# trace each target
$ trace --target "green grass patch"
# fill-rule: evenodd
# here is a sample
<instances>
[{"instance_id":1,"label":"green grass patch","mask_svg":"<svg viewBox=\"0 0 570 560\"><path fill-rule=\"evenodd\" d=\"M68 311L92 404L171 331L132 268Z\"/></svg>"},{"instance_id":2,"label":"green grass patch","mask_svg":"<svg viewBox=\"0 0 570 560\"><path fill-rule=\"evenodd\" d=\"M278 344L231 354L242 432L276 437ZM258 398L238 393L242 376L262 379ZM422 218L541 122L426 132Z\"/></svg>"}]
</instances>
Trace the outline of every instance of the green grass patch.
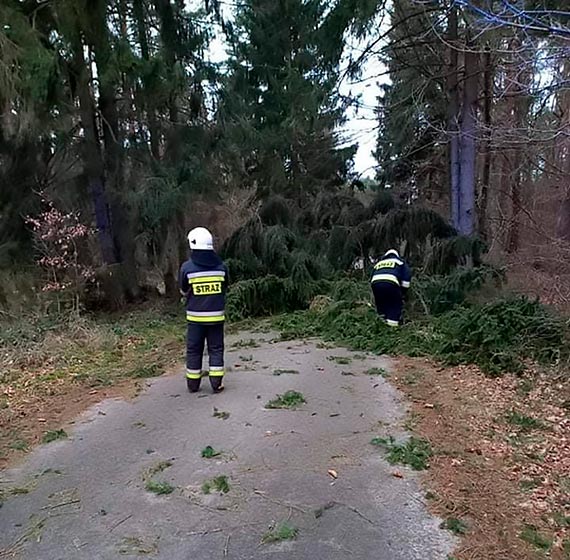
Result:
<instances>
[{"instance_id":1,"label":"green grass patch","mask_svg":"<svg viewBox=\"0 0 570 560\"><path fill-rule=\"evenodd\" d=\"M218 409L214 407L213 413L213 417L216 418L223 420L227 420L230 416L230 413L226 411L221 411Z\"/></svg>"},{"instance_id":2,"label":"green grass patch","mask_svg":"<svg viewBox=\"0 0 570 560\"><path fill-rule=\"evenodd\" d=\"M336 364L343 365L349 365L352 361L352 359L348 357L342 356L329 356L327 359L336 363Z\"/></svg>"},{"instance_id":3,"label":"green grass patch","mask_svg":"<svg viewBox=\"0 0 570 560\"><path fill-rule=\"evenodd\" d=\"M370 443L387 451L387 459L390 464L401 464L409 466L414 470L425 470L429 468L429 459L433 456L433 452L429 443L425 440L413 436L404 443L397 443L391 435L388 439L376 437Z\"/></svg>"},{"instance_id":4,"label":"green grass patch","mask_svg":"<svg viewBox=\"0 0 570 560\"><path fill-rule=\"evenodd\" d=\"M163 374L164 369L161 365L157 363L145 365L138 365L127 372L127 377L142 379L148 378L157 377Z\"/></svg>"},{"instance_id":5,"label":"green grass patch","mask_svg":"<svg viewBox=\"0 0 570 560\"><path fill-rule=\"evenodd\" d=\"M292 390L290 390L283 394L284 395L279 395L274 399L265 404L265 408L270 409L290 409L295 408L300 405L305 403L306 401L302 393Z\"/></svg>"},{"instance_id":6,"label":"green grass patch","mask_svg":"<svg viewBox=\"0 0 570 560\"><path fill-rule=\"evenodd\" d=\"M201 455L202 458L210 459L221 455L221 452L217 451L212 447L211 446L207 446L202 450Z\"/></svg>"},{"instance_id":7,"label":"green grass patch","mask_svg":"<svg viewBox=\"0 0 570 560\"><path fill-rule=\"evenodd\" d=\"M147 477L151 477L162 472L173 465L172 461L166 460L157 463L151 467L150 468L147 473Z\"/></svg>"},{"instance_id":8,"label":"green grass patch","mask_svg":"<svg viewBox=\"0 0 570 560\"><path fill-rule=\"evenodd\" d=\"M172 493L176 488L169 483L164 481L156 481L151 479L146 482L145 486L146 490L157 495L167 495Z\"/></svg>"},{"instance_id":9,"label":"green grass patch","mask_svg":"<svg viewBox=\"0 0 570 560\"><path fill-rule=\"evenodd\" d=\"M544 424L539 420L513 410L509 412L506 418L507 422L512 425L517 426L523 431L530 431L540 429L544 427Z\"/></svg>"},{"instance_id":10,"label":"green grass patch","mask_svg":"<svg viewBox=\"0 0 570 560\"><path fill-rule=\"evenodd\" d=\"M30 489L25 487L16 487L11 489L10 490L10 494L13 495L21 495L28 494L30 491Z\"/></svg>"},{"instance_id":11,"label":"green grass patch","mask_svg":"<svg viewBox=\"0 0 570 560\"><path fill-rule=\"evenodd\" d=\"M563 512L555 512L552 516L553 521L555 522L558 527L563 528L570 528L570 516L565 515Z\"/></svg>"},{"instance_id":12,"label":"green grass patch","mask_svg":"<svg viewBox=\"0 0 570 560\"><path fill-rule=\"evenodd\" d=\"M220 493L225 494L229 493L231 489L227 476L221 475L209 480L205 481L202 485L202 492L207 495L211 493L214 490Z\"/></svg>"},{"instance_id":13,"label":"green grass patch","mask_svg":"<svg viewBox=\"0 0 570 560\"><path fill-rule=\"evenodd\" d=\"M22 451L26 451L29 449L29 445L26 441L22 440L17 440L10 444L10 448L14 450Z\"/></svg>"},{"instance_id":14,"label":"green grass patch","mask_svg":"<svg viewBox=\"0 0 570 560\"><path fill-rule=\"evenodd\" d=\"M465 535L468 529L467 524L463 521L455 517L451 517L442 522L440 528L448 530L456 535Z\"/></svg>"},{"instance_id":15,"label":"green grass patch","mask_svg":"<svg viewBox=\"0 0 570 560\"><path fill-rule=\"evenodd\" d=\"M212 481L214 489L224 494L230 492L230 487L227 476L222 475L214 478Z\"/></svg>"},{"instance_id":16,"label":"green grass patch","mask_svg":"<svg viewBox=\"0 0 570 560\"><path fill-rule=\"evenodd\" d=\"M383 368L375 367L368 369L365 373L366 375L373 376L378 376L387 377L389 376L389 372Z\"/></svg>"},{"instance_id":17,"label":"green grass patch","mask_svg":"<svg viewBox=\"0 0 570 560\"><path fill-rule=\"evenodd\" d=\"M15 390L34 390L54 381L77 382L91 387L108 386L126 378L145 378L160 375L169 364L175 362L183 348L184 332L180 308L165 306L142 306L130 313L100 314L96 316L54 315L39 316L27 315L18 319L2 321L0 327L0 383L9 381ZM22 371L38 373L31 378L21 373ZM33 381L24 387L20 386L20 380Z\"/></svg>"},{"instance_id":18,"label":"green grass patch","mask_svg":"<svg viewBox=\"0 0 570 560\"><path fill-rule=\"evenodd\" d=\"M540 533L536 527L532 525L525 525L524 529L521 531L520 536L521 539L530 544L536 548L546 552L550 550L553 543L552 539Z\"/></svg>"},{"instance_id":19,"label":"green grass patch","mask_svg":"<svg viewBox=\"0 0 570 560\"><path fill-rule=\"evenodd\" d=\"M45 432L42 438L42 443L46 444L55 441L68 438L68 434L62 428L57 430L52 430Z\"/></svg>"},{"instance_id":20,"label":"green grass patch","mask_svg":"<svg viewBox=\"0 0 570 560\"><path fill-rule=\"evenodd\" d=\"M273 529L264 534L262 538L262 544L267 544L285 541L290 540L294 540L298 535L298 529L286 522L280 524Z\"/></svg>"},{"instance_id":21,"label":"green grass patch","mask_svg":"<svg viewBox=\"0 0 570 560\"><path fill-rule=\"evenodd\" d=\"M524 491L530 491L535 489L541 486L541 479L539 478L534 478L530 479L524 479L520 481L520 488Z\"/></svg>"}]
</instances>

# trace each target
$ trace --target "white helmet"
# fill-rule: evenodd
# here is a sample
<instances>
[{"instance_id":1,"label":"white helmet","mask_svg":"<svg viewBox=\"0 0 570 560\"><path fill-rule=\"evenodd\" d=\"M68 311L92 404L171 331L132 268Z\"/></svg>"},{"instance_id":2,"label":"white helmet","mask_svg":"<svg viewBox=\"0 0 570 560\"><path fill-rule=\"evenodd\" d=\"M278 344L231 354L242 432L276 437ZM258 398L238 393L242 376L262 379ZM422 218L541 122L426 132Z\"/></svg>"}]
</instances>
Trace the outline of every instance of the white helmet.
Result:
<instances>
[{"instance_id":1,"label":"white helmet","mask_svg":"<svg viewBox=\"0 0 570 560\"><path fill-rule=\"evenodd\" d=\"M392 256L399 258L400 258L400 256L397 250L393 249L389 249L385 254L385 257Z\"/></svg>"},{"instance_id":2,"label":"white helmet","mask_svg":"<svg viewBox=\"0 0 570 560\"><path fill-rule=\"evenodd\" d=\"M198 227L191 230L188 234L188 240L191 250L213 250L214 248L212 235L207 229L202 227Z\"/></svg>"}]
</instances>

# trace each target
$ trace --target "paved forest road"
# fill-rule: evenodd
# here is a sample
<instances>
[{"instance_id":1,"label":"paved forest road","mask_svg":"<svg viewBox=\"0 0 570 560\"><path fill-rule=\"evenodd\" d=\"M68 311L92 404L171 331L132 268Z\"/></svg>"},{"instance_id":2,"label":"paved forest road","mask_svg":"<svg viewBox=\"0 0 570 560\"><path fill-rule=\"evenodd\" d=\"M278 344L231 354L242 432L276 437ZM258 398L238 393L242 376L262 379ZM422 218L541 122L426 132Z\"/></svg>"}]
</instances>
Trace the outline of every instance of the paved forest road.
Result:
<instances>
[{"instance_id":1,"label":"paved forest road","mask_svg":"<svg viewBox=\"0 0 570 560\"><path fill-rule=\"evenodd\" d=\"M211 396L207 380L200 395L188 395L182 375L165 376L149 382L149 388L134 401L104 401L77 419L68 439L41 446L19 468L0 473L0 488L9 496L0 511L0 557L30 560L107 560L127 557L171 560L256 559L445 560L453 547L453 539L439 528L440 521L427 512L415 473L402 468L404 479L393 477L394 468L386 463L380 451L369 444L373 435L400 434L404 409L398 395L382 377L363 374L371 367L390 368L389 362L377 357L357 357L343 366L328 358L350 355L347 351L318 348L315 343L262 343L261 347L230 350L227 357L231 369L224 394ZM296 410L266 410L265 402L290 389L302 392L307 402ZM286 521L299 530L297 540L260 544L272 524ZM230 492L203 494L203 482L221 475L228 476ZM145 489L145 481L168 482L175 488L171 494L158 496ZM207 445L224 452L219 458L203 459L200 453ZM149 476L163 460L173 465ZM214 409L231 414L227 419L213 415ZM328 469L339 473L334 484Z\"/></svg>"}]
</instances>

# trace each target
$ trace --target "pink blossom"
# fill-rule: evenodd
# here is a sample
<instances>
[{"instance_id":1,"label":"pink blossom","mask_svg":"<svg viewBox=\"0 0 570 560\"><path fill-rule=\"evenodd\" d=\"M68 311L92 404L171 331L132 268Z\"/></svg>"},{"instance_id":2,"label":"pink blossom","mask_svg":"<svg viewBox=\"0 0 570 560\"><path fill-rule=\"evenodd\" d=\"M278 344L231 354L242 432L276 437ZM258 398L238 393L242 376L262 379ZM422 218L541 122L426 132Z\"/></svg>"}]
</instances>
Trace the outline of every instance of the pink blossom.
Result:
<instances>
[{"instance_id":1,"label":"pink blossom","mask_svg":"<svg viewBox=\"0 0 570 560\"><path fill-rule=\"evenodd\" d=\"M63 213L56 208L53 203L40 193L47 210L34 217L27 216L26 220L33 232L40 255L37 260L38 265L45 269L47 281L42 288L42 292L59 292L71 290L78 293L82 290L85 283L91 281L95 275L94 269L81 261L80 257L84 247L80 241L94 234L95 230L82 223L78 212Z\"/></svg>"}]
</instances>

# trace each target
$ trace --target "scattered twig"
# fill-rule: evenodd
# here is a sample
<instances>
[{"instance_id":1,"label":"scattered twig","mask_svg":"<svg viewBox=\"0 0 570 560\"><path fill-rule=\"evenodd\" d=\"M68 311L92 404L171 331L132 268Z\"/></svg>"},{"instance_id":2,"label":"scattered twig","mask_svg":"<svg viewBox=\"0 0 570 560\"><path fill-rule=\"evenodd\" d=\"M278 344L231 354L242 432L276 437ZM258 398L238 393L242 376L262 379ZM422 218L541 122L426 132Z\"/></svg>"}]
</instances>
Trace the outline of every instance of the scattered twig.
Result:
<instances>
[{"instance_id":1,"label":"scattered twig","mask_svg":"<svg viewBox=\"0 0 570 560\"><path fill-rule=\"evenodd\" d=\"M317 518L321 517L324 512L336 506L340 506L345 507L354 513L367 522L372 525L376 525L375 522L370 519L363 514L356 508L347 504L340 502L335 501L331 501L322 507L318 509L314 512L315 517Z\"/></svg>"},{"instance_id":2,"label":"scattered twig","mask_svg":"<svg viewBox=\"0 0 570 560\"><path fill-rule=\"evenodd\" d=\"M22 545L39 530L43 529L45 523L48 518L41 518L33 525L28 529L8 547L0 550L0 559L11 555L13 556Z\"/></svg>"},{"instance_id":3,"label":"scattered twig","mask_svg":"<svg viewBox=\"0 0 570 560\"><path fill-rule=\"evenodd\" d=\"M129 519L133 517L133 514L129 514L128 516L122 519L112 526L112 528L108 531L110 532L114 531L116 528L125 522Z\"/></svg>"},{"instance_id":4,"label":"scattered twig","mask_svg":"<svg viewBox=\"0 0 570 560\"><path fill-rule=\"evenodd\" d=\"M307 510L295 505L268 497L263 492L258 490L254 490L254 494L260 496L268 501L285 508L293 509L301 513L306 514Z\"/></svg>"},{"instance_id":5,"label":"scattered twig","mask_svg":"<svg viewBox=\"0 0 570 560\"><path fill-rule=\"evenodd\" d=\"M69 505L80 503L82 501L79 499L74 499L72 500L71 500L52 505L43 506L41 509L44 510L50 510Z\"/></svg>"},{"instance_id":6,"label":"scattered twig","mask_svg":"<svg viewBox=\"0 0 570 560\"><path fill-rule=\"evenodd\" d=\"M228 555L229 542L230 542L231 535L228 535L226 539L225 544L223 551L223 557L227 557Z\"/></svg>"},{"instance_id":7,"label":"scattered twig","mask_svg":"<svg viewBox=\"0 0 570 560\"><path fill-rule=\"evenodd\" d=\"M186 535L190 536L205 536L209 534L212 534L222 532L222 528L218 528L209 530L211 529L201 531L197 531L191 532Z\"/></svg>"}]
</instances>

